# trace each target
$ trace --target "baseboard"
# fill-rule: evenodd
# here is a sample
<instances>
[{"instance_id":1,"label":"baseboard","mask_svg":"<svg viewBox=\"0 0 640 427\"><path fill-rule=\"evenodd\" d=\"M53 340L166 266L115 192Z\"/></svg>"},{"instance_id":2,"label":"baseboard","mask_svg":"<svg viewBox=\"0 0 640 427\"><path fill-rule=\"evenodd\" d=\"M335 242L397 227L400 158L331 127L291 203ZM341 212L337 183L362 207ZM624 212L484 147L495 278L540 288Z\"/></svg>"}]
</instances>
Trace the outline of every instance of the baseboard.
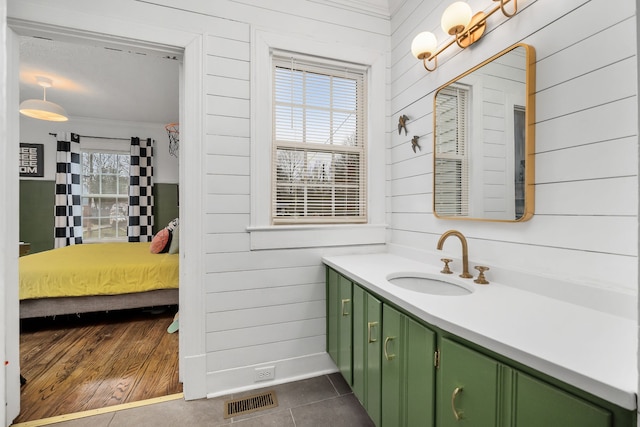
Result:
<instances>
[{"instance_id":1,"label":"baseboard","mask_svg":"<svg viewBox=\"0 0 640 427\"><path fill-rule=\"evenodd\" d=\"M296 358L276 361L233 369L207 373L207 397L212 398L276 385L310 378L321 375L337 372L336 366L327 353L319 353ZM256 370L267 367L274 367L274 379L256 381Z\"/></svg>"}]
</instances>

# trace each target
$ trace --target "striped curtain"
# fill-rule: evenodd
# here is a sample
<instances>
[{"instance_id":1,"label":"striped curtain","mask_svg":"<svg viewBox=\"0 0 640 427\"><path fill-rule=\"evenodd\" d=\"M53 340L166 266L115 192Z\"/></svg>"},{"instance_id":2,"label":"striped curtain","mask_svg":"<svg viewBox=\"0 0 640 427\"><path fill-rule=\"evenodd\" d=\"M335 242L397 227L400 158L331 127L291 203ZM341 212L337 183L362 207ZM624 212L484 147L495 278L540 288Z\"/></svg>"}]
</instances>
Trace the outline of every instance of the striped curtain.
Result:
<instances>
[{"instance_id":1,"label":"striped curtain","mask_svg":"<svg viewBox=\"0 0 640 427\"><path fill-rule=\"evenodd\" d=\"M73 133L60 133L57 143L57 155L55 196L54 247L58 248L82 243L82 215L80 175L81 171L80 164L80 136Z\"/></svg>"},{"instance_id":2,"label":"striped curtain","mask_svg":"<svg viewBox=\"0 0 640 427\"><path fill-rule=\"evenodd\" d=\"M153 228L154 222L153 209L154 205L153 186L153 140L149 138L141 141L140 138L132 137L131 142L130 179L129 190L129 214L128 237L128 242L138 242L151 241L153 237Z\"/></svg>"}]
</instances>

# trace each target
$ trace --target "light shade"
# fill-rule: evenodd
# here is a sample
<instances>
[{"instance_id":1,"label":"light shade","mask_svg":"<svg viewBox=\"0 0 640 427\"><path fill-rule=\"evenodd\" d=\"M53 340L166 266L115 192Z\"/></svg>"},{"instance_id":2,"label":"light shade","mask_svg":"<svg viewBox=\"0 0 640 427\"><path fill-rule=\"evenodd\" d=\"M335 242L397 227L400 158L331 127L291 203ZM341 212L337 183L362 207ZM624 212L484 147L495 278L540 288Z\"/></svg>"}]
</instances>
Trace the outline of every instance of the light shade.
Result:
<instances>
[{"instance_id":1,"label":"light shade","mask_svg":"<svg viewBox=\"0 0 640 427\"><path fill-rule=\"evenodd\" d=\"M430 32L421 32L414 38L411 45L411 49L412 53L416 58L420 60L427 59L434 53L437 47L437 40L434 34Z\"/></svg>"},{"instance_id":2,"label":"light shade","mask_svg":"<svg viewBox=\"0 0 640 427\"><path fill-rule=\"evenodd\" d=\"M459 1L451 4L444 12L442 16L441 23L442 28L447 34L452 35L458 34L464 30L471 20L473 13L471 7L465 2Z\"/></svg>"},{"instance_id":3,"label":"light shade","mask_svg":"<svg viewBox=\"0 0 640 427\"><path fill-rule=\"evenodd\" d=\"M50 121L67 121L68 117L66 111L59 105L49 101L37 99L31 99L21 102L19 109L20 113L26 116L38 119Z\"/></svg>"}]
</instances>

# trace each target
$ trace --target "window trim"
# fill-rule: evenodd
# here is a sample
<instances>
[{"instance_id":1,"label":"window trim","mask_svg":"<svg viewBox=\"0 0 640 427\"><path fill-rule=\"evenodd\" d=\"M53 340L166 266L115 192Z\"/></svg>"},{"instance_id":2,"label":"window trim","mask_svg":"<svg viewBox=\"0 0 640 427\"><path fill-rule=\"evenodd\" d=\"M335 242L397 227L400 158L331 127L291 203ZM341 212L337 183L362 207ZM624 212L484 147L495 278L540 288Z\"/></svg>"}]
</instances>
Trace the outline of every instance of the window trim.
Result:
<instances>
[{"instance_id":1,"label":"window trim","mask_svg":"<svg viewBox=\"0 0 640 427\"><path fill-rule=\"evenodd\" d=\"M251 113L252 120L251 141L251 222L247 230L251 235L251 250L261 249L338 246L368 244L384 244L386 237L385 210L385 194L386 182L384 173L386 140L385 91L386 57L385 53L343 43L338 46L333 43L325 43L302 37L276 33L254 28L252 32ZM272 94L272 55L274 50L295 52L299 56L307 55L318 58L330 58L334 60L360 64L368 68L367 75L367 133L368 137L366 150L367 172L367 224L339 224L325 225L321 224L289 225L271 225L271 212Z\"/></svg>"}]
</instances>

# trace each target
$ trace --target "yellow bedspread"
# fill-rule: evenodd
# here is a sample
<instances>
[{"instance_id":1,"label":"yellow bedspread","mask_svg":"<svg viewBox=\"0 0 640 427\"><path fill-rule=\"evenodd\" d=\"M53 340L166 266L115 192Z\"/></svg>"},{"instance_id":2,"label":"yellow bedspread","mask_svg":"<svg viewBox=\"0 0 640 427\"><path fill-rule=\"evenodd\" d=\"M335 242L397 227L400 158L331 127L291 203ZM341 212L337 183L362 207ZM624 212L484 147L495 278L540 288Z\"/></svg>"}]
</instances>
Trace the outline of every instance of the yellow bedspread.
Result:
<instances>
[{"instance_id":1,"label":"yellow bedspread","mask_svg":"<svg viewBox=\"0 0 640 427\"><path fill-rule=\"evenodd\" d=\"M20 300L38 298L72 296L111 295L146 291L158 289L177 288L179 279L179 254L153 254L149 252L150 242L141 243L107 243L74 245L19 257L19 296Z\"/></svg>"}]
</instances>

